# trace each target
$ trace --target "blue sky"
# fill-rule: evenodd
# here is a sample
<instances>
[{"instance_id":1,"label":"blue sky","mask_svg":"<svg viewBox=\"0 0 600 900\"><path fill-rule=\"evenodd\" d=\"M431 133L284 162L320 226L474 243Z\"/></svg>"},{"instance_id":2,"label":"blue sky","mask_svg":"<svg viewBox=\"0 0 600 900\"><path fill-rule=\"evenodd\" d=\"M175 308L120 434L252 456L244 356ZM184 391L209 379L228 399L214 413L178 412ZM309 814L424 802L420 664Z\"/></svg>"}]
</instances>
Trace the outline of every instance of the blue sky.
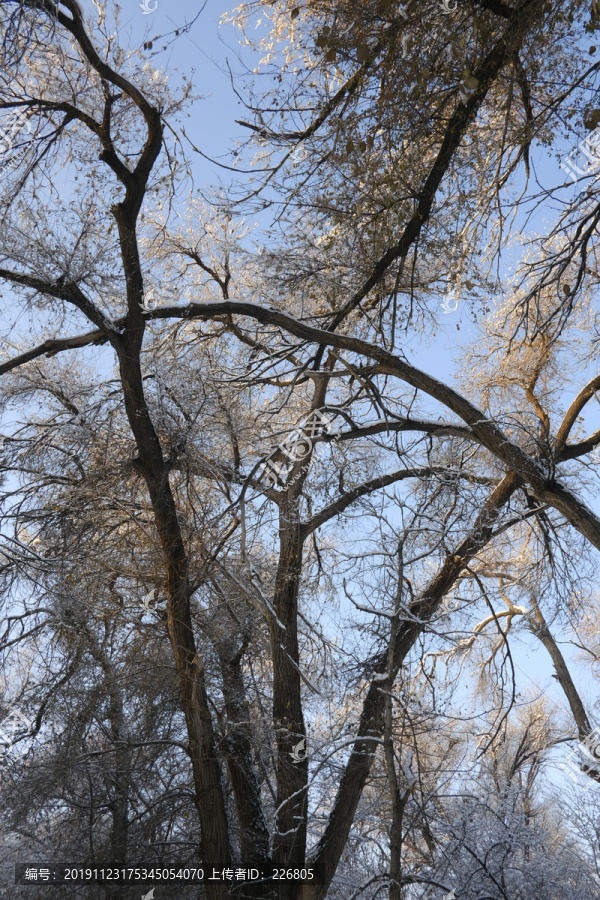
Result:
<instances>
[{"instance_id":1,"label":"blue sky","mask_svg":"<svg viewBox=\"0 0 600 900\"><path fill-rule=\"evenodd\" d=\"M231 164L230 153L236 142L247 138L247 131L235 123L235 119L247 116L232 87L228 64L236 79L243 73L244 55L240 61L239 32L229 25L219 28L219 20L229 8L214 0L208 0L204 7L190 0L145 0L146 6L154 11L145 14L140 0L128 0L120 8L120 37L122 45L133 47L152 40L153 48L147 53L154 65L193 76L195 91L204 98L193 105L191 117L185 121L186 132L206 156L226 164ZM455 312L446 316L440 311L438 336L420 339L415 336L408 341L404 348L411 362L441 379L450 379L462 344L474 335L463 306ZM553 678L549 657L532 636L529 646L513 644L520 689L533 680L564 704L564 698ZM201 188L209 184L229 183L232 175L201 156L193 154L195 185ZM564 180L553 156L545 148L532 153L533 167L543 182L557 183ZM529 222L529 230L546 230L549 209L541 206ZM583 670L575 667L574 673L579 688L593 698L593 684ZM189 33L182 35L165 50L160 49L173 37L173 32L200 14ZM246 61L250 68L256 65L256 59L246 51ZM92 14L96 11L89 0L83 6ZM459 333L456 328L457 323L462 325Z\"/></svg>"}]
</instances>

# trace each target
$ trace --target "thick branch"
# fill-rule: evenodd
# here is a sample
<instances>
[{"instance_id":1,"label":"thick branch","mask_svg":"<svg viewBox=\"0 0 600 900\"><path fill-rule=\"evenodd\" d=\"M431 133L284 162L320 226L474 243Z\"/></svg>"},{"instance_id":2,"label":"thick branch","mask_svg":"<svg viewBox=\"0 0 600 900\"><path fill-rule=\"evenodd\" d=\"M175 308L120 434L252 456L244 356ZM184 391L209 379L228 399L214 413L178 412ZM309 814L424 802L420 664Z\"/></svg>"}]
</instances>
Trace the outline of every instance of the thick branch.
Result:
<instances>
[{"instance_id":1,"label":"thick branch","mask_svg":"<svg viewBox=\"0 0 600 900\"><path fill-rule=\"evenodd\" d=\"M515 10L511 10L509 22L501 39L474 73L479 85L466 104L460 103L451 117L437 156L429 174L419 194L415 212L407 224L398 242L387 250L375 265L371 274L355 294L333 319L330 329L335 330L339 325L383 277L393 262L406 256L410 247L414 245L430 215L437 192L467 129L476 116L492 86L505 64L519 48L531 25L532 17L543 6L543 0L526 0Z\"/></svg>"},{"instance_id":2,"label":"thick branch","mask_svg":"<svg viewBox=\"0 0 600 900\"><path fill-rule=\"evenodd\" d=\"M591 727L583 704L574 683L564 658L554 638L535 599L533 605L533 620L530 627L532 632L541 642L548 652L552 660L558 681L567 699L577 727L581 741L590 733Z\"/></svg>"},{"instance_id":3,"label":"thick branch","mask_svg":"<svg viewBox=\"0 0 600 900\"><path fill-rule=\"evenodd\" d=\"M500 0L473 0L474 4L484 8L501 17L508 19L513 15L515 11L514 7L508 5Z\"/></svg>"},{"instance_id":4,"label":"thick branch","mask_svg":"<svg viewBox=\"0 0 600 900\"><path fill-rule=\"evenodd\" d=\"M438 573L409 607L415 621L404 621L398 631L391 652L392 665L389 667L389 654L382 653L375 667L376 674L365 696L358 732L358 737L339 784L335 802L324 834L317 848L315 863L322 867L324 884L304 893L303 900L324 900L344 849L360 798L370 772L377 745L371 739L382 737L384 726L385 698L406 656L440 605L444 597L455 583L464 567L491 539L498 514L521 484L521 480L512 473L505 476L484 505L473 527L454 553L447 556ZM384 682L379 677L387 670L387 678Z\"/></svg>"},{"instance_id":5,"label":"thick branch","mask_svg":"<svg viewBox=\"0 0 600 900\"><path fill-rule=\"evenodd\" d=\"M283 329L299 338L325 346L329 345L377 360L381 364L372 368L380 373L397 377L434 398L460 417L471 429L477 440L508 467L531 485L537 499L555 508L598 549L600 549L600 521L584 503L548 475L539 463L505 435L501 429L471 402L453 389L383 348L358 338L327 331L311 326L273 308L265 308L245 301L211 301L201 304L190 304L184 308L166 307L148 314L152 318L165 318L178 316L182 318L210 318L215 315L240 314Z\"/></svg>"},{"instance_id":6,"label":"thick branch","mask_svg":"<svg viewBox=\"0 0 600 900\"><path fill-rule=\"evenodd\" d=\"M358 338L316 328L274 308L267 308L245 301L221 300L197 304L189 304L185 307L164 307L142 315L148 319L176 318L187 319L207 319L222 315L244 315L266 324L281 328L299 338L325 346L329 345L378 361L379 365L371 368L375 371L397 377L434 398L460 417L469 427L474 437L496 457L521 478L530 484L537 499L555 508L598 549L600 549L600 520L582 501L548 475L539 463L505 435L501 429L471 402L453 389L383 348Z\"/></svg>"},{"instance_id":7,"label":"thick branch","mask_svg":"<svg viewBox=\"0 0 600 900\"><path fill-rule=\"evenodd\" d=\"M61 0L62 4L71 12L72 19L68 18L51 0L28 0L27 5L33 8L41 9L58 20L60 24L74 36L83 53L90 64L103 79L117 86L127 94L136 104L149 124L153 119L155 114L155 110L140 91L128 80L110 67L105 61L100 58L85 29L82 10L76 0Z\"/></svg>"},{"instance_id":8,"label":"thick branch","mask_svg":"<svg viewBox=\"0 0 600 900\"><path fill-rule=\"evenodd\" d=\"M44 355L51 356L63 351L80 348L91 344L98 345L108 342L108 336L100 330L98 330L69 338L49 339L36 347L0 364L0 375L7 373L20 366Z\"/></svg>"},{"instance_id":9,"label":"thick branch","mask_svg":"<svg viewBox=\"0 0 600 900\"><path fill-rule=\"evenodd\" d=\"M573 426L587 402L592 398L600 387L600 374L591 379L588 383L579 393L572 402L565 415L557 434L556 441L556 451L558 455L564 451L567 439Z\"/></svg>"},{"instance_id":10,"label":"thick branch","mask_svg":"<svg viewBox=\"0 0 600 900\"><path fill-rule=\"evenodd\" d=\"M55 283L47 282L39 278L22 273L0 268L0 277L15 284L19 284L31 288L49 296L69 302L79 310L108 337L116 333L116 329L111 320L107 318L95 304L86 297L75 282L62 283L59 278ZM96 342L92 338L89 342Z\"/></svg>"},{"instance_id":11,"label":"thick branch","mask_svg":"<svg viewBox=\"0 0 600 900\"><path fill-rule=\"evenodd\" d=\"M301 526L302 540L322 525L342 512L359 498L368 495L381 488L408 478L420 478L437 475L453 478L459 478L480 484L491 484L491 479L475 476L441 466L425 466L399 470L381 476L363 483L352 490L344 493L333 503L326 507Z\"/></svg>"}]
</instances>

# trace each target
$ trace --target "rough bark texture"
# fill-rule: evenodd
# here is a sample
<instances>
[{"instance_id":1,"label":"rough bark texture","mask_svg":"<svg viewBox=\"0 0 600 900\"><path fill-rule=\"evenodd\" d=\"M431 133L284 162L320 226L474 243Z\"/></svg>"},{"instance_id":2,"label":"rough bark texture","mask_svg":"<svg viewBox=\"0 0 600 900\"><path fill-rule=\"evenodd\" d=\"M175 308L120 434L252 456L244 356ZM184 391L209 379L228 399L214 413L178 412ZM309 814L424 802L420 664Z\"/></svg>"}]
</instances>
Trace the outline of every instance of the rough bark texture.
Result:
<instances>
[{"instance_id":1,"label":"rough bark texture","mask_svg":"<svg viewBox=\"0 0 600 900\"><path fill-rule=\"evenodd\" d=\"M259 784L257 780L252 757L253 749L247 711L244 706L246 693L241 662L244 648L233 655L218 647L228 728L225 740L227 763L235 800L240 832L240 848L243 865L270 867L269 836L261 801Z\"/></svg>"},{"instance_id":2,"label":"rough bark texture","mask_svg":"<svg viewBox=\"0 0 600 900\"><path fill-rule=\"evenodd\" d=\"M281 626L272 620L270 624L270 631L273 668L273 720L277 745L277 804L278 808L273 846L273 862L275 866L290 868L303 868L305 861L308 764L305 744L296 755L304 758L299 762L294 762L294 750L302 741L306 742L306 733L302 705L297 624L298 620L297 608L302 549L297 498L288 496L280 507L280 554L275 586L274 607ZM281 887L281 900L295 897L298 885L284 883Z\"/></svg>"},{"instance_id":3,"label":"rough bark texture","mask_svg":"<svg viewBox=\"0 0 600 900\"><path fill-rule=\"evenodd\" d=\"M202 660L195 643L190 611L190 589L187 557L177 516L176 508L160 446L145 400L139 359L140 335L124 338L119 349L119 363L127 416L136 441L139 457L138 467L146 481L165 562L167 605L167 625L179 683L182 708L185 716L189 740L189 755L191 760L201 832L201 858L206 864L223 867L229 866L231 861L227 818L220 769L206 690ZM225 900L228 886L214 883L207 886L207 896L212 900ZM140 293L137 299L140 304L144 295Z\"/></svg>"}]
</instances>

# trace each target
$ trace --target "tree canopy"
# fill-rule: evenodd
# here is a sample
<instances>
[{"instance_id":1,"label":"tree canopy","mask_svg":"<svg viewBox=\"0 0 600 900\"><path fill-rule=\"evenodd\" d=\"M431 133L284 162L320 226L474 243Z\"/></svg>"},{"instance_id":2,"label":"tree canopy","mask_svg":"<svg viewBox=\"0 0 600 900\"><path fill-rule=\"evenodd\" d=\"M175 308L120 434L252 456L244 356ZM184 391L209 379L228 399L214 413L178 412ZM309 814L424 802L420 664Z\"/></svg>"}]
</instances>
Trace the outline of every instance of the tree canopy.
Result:
<instances>
[{"instance_id":1,"label":"tree canopy","mask_svg":"<svg viewBox=\"0 0 600 900\"><path fill-rule=\"evenodd\" d=\"M598 895L600 745L598 593L598 320L599 124L596 2L451 0L416 3L253 0L227 13L254 66L231 80L246 108L220 182L197 189L194 166L202 151L184 118L202 115L201 84L167 65L161 46L177 48L193 23L137 47L128 42L118 6L72 0L0 0L0 269L3 334L0 347L1 483L2 722L16 709L21 717L0 757L2 860L10 884L15 862L71 860L76 867L259 869L259 881L217 877L200 888L174 880L156 887L157 897L436 900L591 900ZM141 886L104 883L85 886L90 898L139 897ZM60 896L80 896L81 886L64 883ZM32 897L30 886L11 886L11 896Z\"/></svg>"}]
</instances>

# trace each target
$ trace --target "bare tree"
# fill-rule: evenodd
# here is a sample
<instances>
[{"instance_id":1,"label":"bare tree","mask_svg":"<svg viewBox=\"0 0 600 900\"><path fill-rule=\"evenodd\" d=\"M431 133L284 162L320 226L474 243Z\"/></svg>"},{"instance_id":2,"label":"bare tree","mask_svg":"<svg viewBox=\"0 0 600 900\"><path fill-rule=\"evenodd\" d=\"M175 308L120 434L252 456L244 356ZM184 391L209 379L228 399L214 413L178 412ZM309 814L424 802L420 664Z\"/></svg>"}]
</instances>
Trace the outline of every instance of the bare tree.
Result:
<instances>
[{"instance_id":1,"label":"bare tree","mask_svg":"<svg viewBox=\"0 0 600 900\"><path fill-rule=\"evenodd\" d=\"M288 43L275 94L285 123L275 126L270 89L250 92L248 128L258 144L259 182L242 196L180 202L189 146L177 120L192 93L115 39L111 12L98 9L94 22L74 0L5 0L0 5L4 42L0 110L23 123L0 159L4 172L0 275L10 292L11 327L17 329L19 304L31 319L32 334L4 341L2 410L17 416L4 447L3 648L10 703L26 710L36 725L14 743L5 830L27 846L79 852L83 862L181 864L193 857L208 870L257 865L265 877L256 885L214 879L203 888L209 900L238 896L315 900L330 896L417 898L422 890L512 900L517 891L551 899L557 871L539 874L545 854L558 857L573 897L593 897L593 864L556 825L556 807L538 807L541 776L555 743L588 736L595 722L554 629L573 629L600 542L600 520L587 501L597 475L588 462L600 436L583 428L600 379L593 370L593 189L568 208L575 234L564 235L564 221L522 261L522 282L509 290L495 271L511 221L529 198L509 204L504 190L530 171L533 140L547 142L575 96L587 105L597 66L580 72L579 51L590 30L585 4L473 2L446 16L438 4L273 7L273 33ZM433 325L435 304L448 289L469 292L479 330L462 379L443 382L413 364L398 345ZM536 696L520 709L512 643L534 634L549 654L572 719L541 728L546 709ZM258 254L248 250L242 216L273 205L285 246L268 233ZM460 715L460 693L476 683L470 715ZM23 802L42 786L47 805L42 814ZM593 630L577 643L596 661ZM589 573L567 567L573 555L589 561ZM240 10L241 25L261 4Z\"/></svg>"}]
</instances>

